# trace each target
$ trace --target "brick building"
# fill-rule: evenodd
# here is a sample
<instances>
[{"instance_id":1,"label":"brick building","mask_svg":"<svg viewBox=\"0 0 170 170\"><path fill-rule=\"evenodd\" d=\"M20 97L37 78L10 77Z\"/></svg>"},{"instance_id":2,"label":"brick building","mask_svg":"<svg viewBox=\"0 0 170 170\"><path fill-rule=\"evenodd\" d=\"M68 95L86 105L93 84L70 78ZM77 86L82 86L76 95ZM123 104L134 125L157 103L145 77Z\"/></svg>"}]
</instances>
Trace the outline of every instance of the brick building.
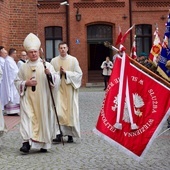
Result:
<instances>
[{"instance_id":1,"label":"brick building","mask_svg":"<svg viewBox=\"0 0 170 170\"><path fill-rule=\"evenodd\" d=\"M11 47L17 48L18 53L23 49L22 43L25 37L28 33L32 32L38 35L42 43L42 47L44 50L46 55L46 59L49 60L58 54L57 46L60 41L67 41L69 45L69 53L78 58L81 67L83 71L83 85L92 81L101 81L94 78L102 76L100 66L105 57L108 56L113 57L114 52L102 44L106 41L108 41L114 45L119 32L118 27L120 25L123 33L131 26L135 23L135 26L131 33L127 38L124 44L127 53L130 53L131 46L133 41L133 35L136 35L137 53L144 52L149 53L153 39L153 34L155 30L155 24L157 24L159 28L159 32L162 39L165 29L166 16L170 7L169 0L92 0L70 0L66 1L62 0L0 0L0 45L5 46L7 50ZM98 74L92 77L93 72Z\"/></svg>"}]
</instances>

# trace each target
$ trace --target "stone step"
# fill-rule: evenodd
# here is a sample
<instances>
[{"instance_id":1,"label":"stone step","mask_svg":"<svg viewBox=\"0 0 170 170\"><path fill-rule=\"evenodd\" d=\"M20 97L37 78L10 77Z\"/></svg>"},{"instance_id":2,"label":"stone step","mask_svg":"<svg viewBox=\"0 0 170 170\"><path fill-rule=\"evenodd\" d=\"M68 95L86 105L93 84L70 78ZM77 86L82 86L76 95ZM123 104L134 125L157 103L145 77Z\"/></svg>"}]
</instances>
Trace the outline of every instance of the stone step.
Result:
<instances>
[{"instance_id":1,"label":"stone step","mask_svg":"<svg viewBox=\"0 0 170 170\"><path fill-rule=\"evenodd\" d=\"M104 87L104 82L88 82L90 83L86 83L86 87Z\"/></svg>"},{"instance_id":2,"label":"stone step","mask_svg":"<svg viewBox=\"0 0 170 170\"><path fill-rule=\"evenodd\" d=\"M92 70L88 72L88 83L94 83L99 82L103 82L102 70Z\"/></svg>"}]
</instances>

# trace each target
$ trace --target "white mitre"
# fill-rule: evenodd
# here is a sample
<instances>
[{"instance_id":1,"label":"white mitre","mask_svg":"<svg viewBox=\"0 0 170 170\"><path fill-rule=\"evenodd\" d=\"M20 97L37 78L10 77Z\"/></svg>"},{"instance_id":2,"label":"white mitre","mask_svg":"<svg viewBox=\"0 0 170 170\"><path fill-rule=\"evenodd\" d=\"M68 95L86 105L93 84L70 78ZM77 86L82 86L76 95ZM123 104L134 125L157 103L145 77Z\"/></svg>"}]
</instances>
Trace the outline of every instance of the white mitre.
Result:
<instances>
[{"instance_id":1,"label":"white mitre","mask_svg":"<svg viewBox=\"0 0 170 170\"><path fill-rule=\"evenodd\" d=\"M41 45L41 43L39 39L35 34L31 33L29 33L25 39L23 43L23 45L26 51L35 50L37 50L38 51Z\"/></svg>"}]
</instances>

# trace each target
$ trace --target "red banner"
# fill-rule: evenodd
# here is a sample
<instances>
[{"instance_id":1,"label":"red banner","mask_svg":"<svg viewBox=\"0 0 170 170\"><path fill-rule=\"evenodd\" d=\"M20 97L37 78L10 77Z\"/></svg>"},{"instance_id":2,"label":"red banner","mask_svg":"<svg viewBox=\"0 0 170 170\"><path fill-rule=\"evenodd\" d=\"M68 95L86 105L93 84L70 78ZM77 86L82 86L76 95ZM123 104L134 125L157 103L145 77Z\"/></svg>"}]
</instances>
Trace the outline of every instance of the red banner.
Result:
<instances>
[{"instance_id":1,"label":"red banner","mask_svg":"<svg viewBox=\"0 0 170 170\"><path fill-rule=\"evenodd\" d=\"M108 141L112 144L116 145L127 153L132 155L134 158L138 159L143 158L144 155L152 142L156 137L160 131L163 124L167 118L170 111L170 93L169 89L165 86L161 84L154 79L131 64L129 65L127 75L128 73L128 84L129 92L133 99L132 102L127 100L127 92L124 101L124 110L122 114L121 112L120 118L118 123L120 123L122 128L119 129L114 126L117 121L118 99L118 95L120 80L120 75L121 59L117 58L114 66L110 80L102 106L96 127L97 128L93 131ZM128 108L129 102L134 110L130 114ZM132 120L133 118L133 123L137 125L137 128L132 129Z\"/></svg>"}]
</instances>

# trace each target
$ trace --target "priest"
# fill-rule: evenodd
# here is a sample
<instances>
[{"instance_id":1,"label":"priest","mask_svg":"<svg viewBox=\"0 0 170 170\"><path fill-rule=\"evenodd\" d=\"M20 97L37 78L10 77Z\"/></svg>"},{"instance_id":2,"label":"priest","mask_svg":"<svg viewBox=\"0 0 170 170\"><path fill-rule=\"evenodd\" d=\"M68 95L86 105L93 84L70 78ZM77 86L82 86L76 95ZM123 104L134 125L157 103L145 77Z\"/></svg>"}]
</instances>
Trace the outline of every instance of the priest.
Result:
<instances>
[{"instance_id":1,"label":"priest","mask_svg":"<svg viewBox=\"0 0 170 170\"><path fill-rule=\"evenodd\" d=\"M28 153L31 148L37 149L41 152L47 152L47 150L51 148L51 143L56 133L56 116L55 114L51 96L50 89L51 87L52 93L57 90L60 83L60 76L55 71L53 67L50 63L43 61L40 57L39 51L41 43L38 37L34 33L28 34L23 43L24 48L27 52L29 58L25 63L21 65L17 78L15 80L15 84L19 92L20 96L20 107L21 117L20 130L23 141L23 145L19 150L24 153Z\"/></svg>"},{"instance_id":2,"label":"priest","mask_svg":"<svg viewBox=\"0 0 170 170\"><path fill-rule=\"evenodd\" d=\"M0 138L6 130L6 128L3 115L1 105L1 99L0 102ZM1 85L2 75L3 73L1 67L0 68L0 83Z\"/></svg>"},{"instance_id":3,"label":"priest","mask_svg":"<svg viewBox=\"0 0 170 170\"><path fill-rule=\"evenodd\" d=\"M18 72L18 68L16 63L15 61L17 57L17 52L15 48L10 48L9 51L8 55L5 59L4 67L3 72L3 77L1 91L2 104L4 108L4 113L8 115L13 115L18 114L19 116L20 112L20 98L17 90L14 84L14 81Z\"/></svg>"},{"instance_id":4,"label":"priest","mask_svg":"<svg viewBox=\"0 0 170 170\"><path fill-rule=\"evenodd\" d=\"M4 69L5 58L6 58L8 54L5 48L3 47L5 46L0 46L0 67L2 71L2 74ZM1 76L0 90L0 100L2 103L2 82L3 78ZM4 107L1 105L2 110L4 110ZM1 75L3 76L3 74Z\"/></svg>"},{"instance_id":5,"label":"priest","mask_svg":"<svg viewBox=\"0 0 170 170\"><path fill-rule=\"evenodd\" d=\"M73 137L80 137L80 133L79 114L79 110L78 95L79 89L81 85L82 75L82 71L79 65L78 59L68 54L68 47L66 43L65 42L61 42L60 44L59 42L58 48L60 55L52 59L51 63L54 67L55 71L60 74L61 80L61 84L59 88L59 90L56 96L56 102L59 119L59 120L61 127L62 134L58 131L56 138L52 141L55 143L60 143L61 141L61 135L65 136L69 136L67 142L69 143L73 143Z\"/></svg>"}]
</instances>

